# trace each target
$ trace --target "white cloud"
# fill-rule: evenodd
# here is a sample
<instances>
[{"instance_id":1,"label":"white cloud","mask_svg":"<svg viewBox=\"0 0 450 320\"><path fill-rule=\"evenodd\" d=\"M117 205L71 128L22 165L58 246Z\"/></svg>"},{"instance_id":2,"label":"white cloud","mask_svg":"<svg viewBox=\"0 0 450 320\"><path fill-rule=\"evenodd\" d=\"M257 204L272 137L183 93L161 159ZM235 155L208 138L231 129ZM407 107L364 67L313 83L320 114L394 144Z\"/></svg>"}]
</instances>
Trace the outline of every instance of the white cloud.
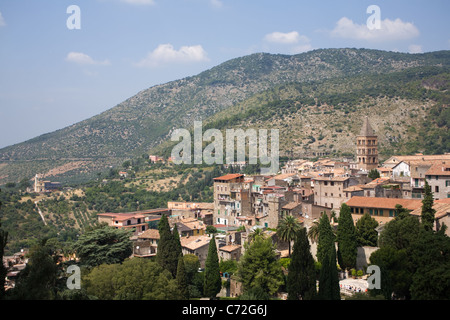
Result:
<instances>
[{"instance_id":1,"label":"white cloud","mask_svg":"<svg viewBox=\"0 0 450 320\"><path fill-rule=\"evenodd\" d=\"M6 23L0 11L0 27L5 26L6 26Z\"/></svg>"},{"instance_id":2,"label":"white cloud","mask_svg":"<svg viewBox=\"0 0 450 320\"><path fill-rule=\"evenodd\" d=\"M155 1L153 0L121 0L119 1L135 5L154 5L155 3Z\"/></svg>"},{"instance_id":3,"label":"white cloud","mask_svg":"<svg viewBox=\"0 0 450 320\"><path fill-rule=\"evenodd\" d=\"M267 41L272 43L287 44L292 44L297 43L301 40L305 40L308 38L304 36L301 36L297 31L293 31L291 32L286 33L278 32L273 32L268 34L263 38Z\"/></svg>"},{"instance_id":4,"label":"white cloud","mask_svg":"<svg viewBox=\"0 0 450 320\"><path fill-rule=\"evenodd\" d=\"M93 59L88 55L80 52L69 52L66 58L66 61L75 63L81 65L110 65L110 62L107 60L101 61L97 61Z\"/></svg>"},{"instance_id":5,"label":"white cloud","mask_svg":"<svg viewBox=\"0 0 450 320\"><path fill-rule=\"evenodd\" d=\"M422 46L420 45L413 44L408 47L409 53L423 53Z\"/></svg>"},{"instance_id":6,"label":"white cloud","mask_svg":"<svg viewBox=\"0 0 450 320\"><path fill-rule=\"evenodd\" d=\"M398 18L394 20L386 19L380 21L380 29L369 29L366 24L357 24L345 17L343 17L336 23L336 27L332 30L330 34L335 37L379 42L386 41L392 41L410 39L419 36L419 30L412 23L404 22Z\"/></svg>"},{"instance_id":7,"label":"white cloud","mask_svg":"<svg viewBox=\"0 0 450 320\"><path fill-rule=\"evenodd\" d=\"M201 45L189 46L182 46L179 50L175 50L171 44L161 44L151 52L146 57L136 64L136 66L143 67L156 67L164 64L171 63L184 63L197 62L208 61L207 54Z\"/></svg>"},{"instance_id":8,"label":"white cloud","mask_svg":"<svg viewBox=\"0 0 450 320\"><path fill-rule=\"evenodd\" d=\"M281 32L273 32L265 35L264 39L268 46L264 46L265 50L273 51L286 52L290 54L296 54L308 51L312 49L309 38L303 35L300 35L296 30L295 31L285 33Z\"/></svg>"}]
</instances>

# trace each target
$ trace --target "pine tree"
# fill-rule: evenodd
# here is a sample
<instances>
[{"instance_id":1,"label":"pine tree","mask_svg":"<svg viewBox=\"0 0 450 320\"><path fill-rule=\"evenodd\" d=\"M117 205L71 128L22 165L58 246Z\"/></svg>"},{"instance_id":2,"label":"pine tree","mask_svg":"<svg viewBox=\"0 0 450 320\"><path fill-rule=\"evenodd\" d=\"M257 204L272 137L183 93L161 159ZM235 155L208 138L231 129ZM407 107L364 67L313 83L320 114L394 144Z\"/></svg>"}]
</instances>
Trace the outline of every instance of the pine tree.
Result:
<instances>
[{"instance_id":1,"label":"pine tree","mask_svg":"<svg viewBox=\"0 0 450 320\"><path fill-rule=\"evenodd\" d=\"M296 300L300 299L305 300L312 300L316 295L316 277L314 261L310 251L310 246L305 228L301 228L298 232L295 240L291 262L288 269L287 285L288 297L289 300Z\"/></svg>"},{"instance_id":2,"label":"pine tree","mask_svg":"<svg viewBox=\"0 0 450 320\"><path fill-rule=\"evenodd\" d=\"M431 191L431 185L430 187L428 183L425 179L424 196L424 198L422 202L421 223L425 230L429 231L433 230L434 223L435 219L435 209L433 209L433 195Z\"/></svg>"},{"instance_id":3,"label":"pine tree","mask_svg":"<svg viewBox=\"0 0 450 320\"><path fill-rule=\"evenodd\" d=\"M357 248L357 239L356 230L353 221L349 206L343 203L340 210L339 222L337 230L338 254L338 259L340 266L344 269L348 269L352 268L356 266Z\"/></svg>"},{"instance_id":4,"label":"pine tree","mask_svg":"<svg viewBox=\"0 0 450 320\"><path fill-rule=\"evenodd\" d=\"M220 273L219 262L215 240L214 235L210 241L207 258L205 264L204 292L204 296L208 297L213 298L220 292L221 288L221 280Z\"/></svg>"},{"instance_id":5,"label":"pine tree","mask_svg":"<svg viewBox=\"0 0 450 320\"><path fill-rule=\"evenodd\" d=\"M184 262L183 256L181 253L178 260L177 272L176 279L178 287L180 294L180 298L184 300L190 299L189 298L188 282L187 280Z\"/></svg>"}]
</instances>

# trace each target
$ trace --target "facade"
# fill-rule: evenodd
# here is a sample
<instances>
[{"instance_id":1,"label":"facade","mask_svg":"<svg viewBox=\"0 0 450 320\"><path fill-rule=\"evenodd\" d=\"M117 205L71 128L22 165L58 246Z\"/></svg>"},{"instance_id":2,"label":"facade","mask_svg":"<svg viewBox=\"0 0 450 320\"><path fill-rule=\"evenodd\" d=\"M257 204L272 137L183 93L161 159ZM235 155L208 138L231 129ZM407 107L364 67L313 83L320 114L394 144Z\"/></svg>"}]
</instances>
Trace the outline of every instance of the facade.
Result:
<instances>
[{"instance_id":1,"label":"facade","mask_svg":"<svg viewBox=\"0 0 450 320\"><path fill-rule=\"evenodd\" d=\"M417 199L398 199L392 198L370 197L362 197L357 196L350 198L346 203L350 208L354 220L358 219L365 213L369 213L373 218L379 222L385 223L389 221L395 217L395 208L397 204L401 205L405 208L412 211L422 207L422 201Z\"/></svg>"},{"instance_id":2,"label":"facade","mask_svg":"<svg viewBox=\"0 0 450 320\"><path fill-rule=\"evenodd\" d=\"M369 123L368 116L364 120L360 133L357 137L356 146L357 144L356 153L357 161L358 165L358 169L368 171L372 169L376 169L378 166L378 142L377 137Z\"/></svg>"},{"instance_id":3,"label":"facade","mask_svg":"<svg viewBox=\"0 0 450 320\"><path fill-rule=\"evenodd\" d=\"M313 179L314 181L314 204L316 205L339 210L341 205L346 199L344 190L359 183L356 179L347 177L318 177Z\"/></svg>"},{"instance_id":4,"label":"facade","mask_svg":"<svg viewBox=\"0 0 450 320\"><path fill-rule=\"evenodd\" d=\"M236 218L242 215L250 214L249 193L250 193L249 184L244 181L244 174L227 174L227 175L215 178L214 179L214 213L213 218L214 224L232 225L233 226L238 224L238 220Z\"/></svg>"},{"instance_id":5,"label":"facade","mask_svg":"<svg viewBox=\"0 0 450 320\"><path fill-rule=\"evenodd\" d=\"M158 222L162 214L170 215L170 209L162 209L155 209L143 211L139 211L127 213L103 213L97 214L99 224L100 223L105 222L110 226L119 229L128 229L133 230L133 235L137 236L138 235L150 228L149 224Z\"/></svg>"},{"instance_id":6,"label":"facade","mask_svg":"<svg viewBox=\"0 0 450 320\"><path fill-rule=\"evenodd\" d=\"M431 188L435 200L446 199L450 198L450 161L446 166L445 164L437 164L430 167L425 173L426 179Z\"/></svg>"}]
</instances>

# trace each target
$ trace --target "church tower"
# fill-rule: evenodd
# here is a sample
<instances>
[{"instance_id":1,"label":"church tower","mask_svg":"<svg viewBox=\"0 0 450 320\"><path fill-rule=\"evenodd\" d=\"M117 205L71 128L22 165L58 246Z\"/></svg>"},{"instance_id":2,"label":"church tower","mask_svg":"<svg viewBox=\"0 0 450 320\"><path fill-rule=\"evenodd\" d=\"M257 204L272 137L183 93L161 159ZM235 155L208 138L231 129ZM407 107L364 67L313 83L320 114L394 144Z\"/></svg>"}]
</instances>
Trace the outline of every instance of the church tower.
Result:
<instances>
[{"instance_id":1,"label":"church tower","mask_svg":"<svg viewBox=\"0 0 450 320\"><path fill-rule=\"evenodd\" d=\"M357 137L357 142L356 140L357 148L356 153L358 165L358 169L368 171L378 167L378 144L377 137L374 132L370 124L367 115L363 121L363 125L360 132L360 133Z\"/></svg>"}]
</instances>

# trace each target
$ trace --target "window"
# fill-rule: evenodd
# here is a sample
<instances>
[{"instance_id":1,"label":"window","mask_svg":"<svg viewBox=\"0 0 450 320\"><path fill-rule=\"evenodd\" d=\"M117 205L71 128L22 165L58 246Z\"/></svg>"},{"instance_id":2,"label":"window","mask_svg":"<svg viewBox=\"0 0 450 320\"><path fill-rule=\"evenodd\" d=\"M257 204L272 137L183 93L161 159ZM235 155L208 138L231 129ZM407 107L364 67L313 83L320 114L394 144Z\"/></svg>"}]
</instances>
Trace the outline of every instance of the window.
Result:
<instances>
[{"instance_id":1,"label":"window","mask_svg":"<svg viewBox=\"0 0 450 320\"><path fill-rule=\"evenodd\" d=\"M394 210L390 209L389 212L389 217L393 217L394 215Z\"/></svg>"},{"instance_id":2,"label":"window","mask_svg":"<svg viewBox=\"0 0 450 320\"><path fill-rule=\"evenodd\" d=\"M369 209L369 214L372 215L373 215L373 209Z\"/></svg>"},{"instance_id":3,"label":"window","mask_svg":"<svg viewBox=\"0 0 450 320\"><path fill-rule=\"evenodd\" d=\"M383 216L383 209L380 209L379 212L379 216Z\"/></svg>"},{"instance_id":4,"label":"window","mask_svg":"<svg viewBox=\"0 0 450 320\"><path fill-rule=\"evenodd\" d=\"M445 186L447 187L450 186L450 180L446 180Z\"/></svg>"},{"instance_id":5,"label":"window","mask_svg":"<svg viewBox=\"0 0 450 320\"><path fill-rule=\"evenodd\" d=\"M439 191L439 186L435 186L435 192L438 193Z\"/></svg>"}]
</instances>

